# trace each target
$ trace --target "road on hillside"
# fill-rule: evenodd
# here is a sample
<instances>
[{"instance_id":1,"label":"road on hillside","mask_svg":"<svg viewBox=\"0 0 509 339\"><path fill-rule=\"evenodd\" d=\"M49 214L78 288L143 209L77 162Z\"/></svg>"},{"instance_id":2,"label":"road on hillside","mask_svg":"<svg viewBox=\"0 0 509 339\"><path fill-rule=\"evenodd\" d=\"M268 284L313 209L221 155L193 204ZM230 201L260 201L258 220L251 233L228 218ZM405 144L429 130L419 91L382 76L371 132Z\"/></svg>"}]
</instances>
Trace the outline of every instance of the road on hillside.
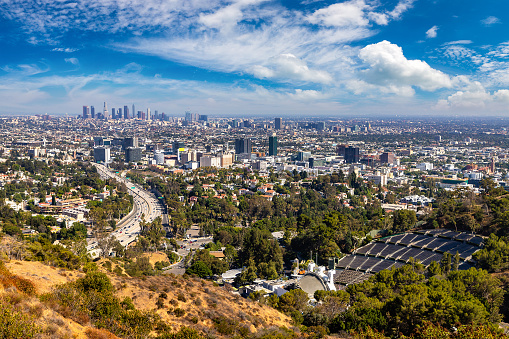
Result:
<instances>
[{"instance_id":1,"label":"road on hillside","mask_svg":"<svg viewBox=\"0 0 509 339\"><path fill-rule=\"evenodd\" d=\"M158 199L152 194L143 189L141 186L132 182L127 178L122 177L105 166L101 164L94 164L102 178L112 178L126 185L128 192L133 198L134 203L133 210L117 224L117 228L111 233L123 246L127 246L131 242L135 241L141 229L139 224L143 215L146 222L151 222L163 214L164 207ZM97 240L93 238L88 241L87 249L93 252L97 246Z\"/></svg>"}]
</instances>

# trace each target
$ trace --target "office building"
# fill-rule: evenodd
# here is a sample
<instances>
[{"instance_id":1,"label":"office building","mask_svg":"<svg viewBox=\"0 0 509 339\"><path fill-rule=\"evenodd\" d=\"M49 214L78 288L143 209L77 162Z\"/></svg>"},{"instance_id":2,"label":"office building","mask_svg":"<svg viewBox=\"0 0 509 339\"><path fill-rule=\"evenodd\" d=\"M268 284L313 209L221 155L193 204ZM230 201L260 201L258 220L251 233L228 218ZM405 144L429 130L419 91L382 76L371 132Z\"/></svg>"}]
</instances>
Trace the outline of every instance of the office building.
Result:
<instances>
[{"instance_id":1,"label":"office building","mask_svg":"<svg viewBox=\"0 0 509 339\"><path fill-rule=\"evenodd\" d=\"M275 118L275 129L278 130L282 129L282 118Z\"/></svg>"},{"instance_id":2,"label":"office building","mask_svg":"<svg viewBox=\"0 0 509 339\"><path fill-rule=\"evenodd\" d=\"M112 119L116 119L117 118L116 115L116 110L115 108L111 108L111 115Z\"/></svg>"},{"instance_id":3,"label":"office building","mask_svg":"<svg viewBox=\"0 0 509 339\"><path fill-rule=\"evenodd\" d=\"M185 148L185 144L182 142L178 141L174 141L172 144L172 152L174 155L178 154L179 149Z\"/></svg>"},{"instance_id":4,"label":"office building","mask_svg":"<svg viewBox=\"0 0 509 339\"><path fill-rule=\"evenodd\" d=\"M87 119L90 118L90 107L88 106L83 106L83 119Z\"/></svg>"},{"instance_id":5,"label":"office building","mask_svg":"<svg viewBox=\"0 0 509 339\"><path fill-rule=\"evenodd\" d=\"M345 155L345 150L347 147L347 145L341 144L339 145L337 145L336 149L336 153L339 157L340 156L344 157Z\"/></svg>"},{"instance_id":6,"label":"office building","mask_svg":"<svg viewBox=\"0 0 509 339\"><path fill-rule=\"evenodd\" d=\"M252 143L251 139L243 138L241 139L235 139L235 153L237 154L248 153L252 153Z\"/></svg>"},{"instance_id":7,"label":"office building","mask_svg":"<svg viewBox=\"0 0 509 339\"><path fill-rule=\"evenodd\" d=\"M359 149L358 147L354 147L350 146L346 148L345 147L345 152L344 159L346 163L358 163L360 159L360 154Z\"/></svg>"},{"instance_id":8,"label":"office building","mask_svg":"<svg viewBox=\"0 0 509 339\"><path fill-rule=\"evenodd\" d=\"M132 107L132 111L133 119L136 118L135 113L136 113L135 109L135 105L133 103Z\"/></svg>"},{"instance_id":9,"label":"office building","mask_svg":"<svg viewBox=\"0 0 509 339\"><path fill-rule=\"evenodd\" d=\"M124 107L124 119L129 119L129 112L128 107L126 104Z\"/></svg>"},{"instance_id":10,"label":"office building","mask_svg":"<svg viewBox=\"0 0 509 339\"><path fill-rule=\"evenodd\" d=\"M154 159L157 165L161 165L164 164L165 159L164 155L165 154L161 152L163 151L158 150L154 151Z\"/></svg>"},{"instance_id":11,"label":"office building","mask_svg":"<svg viewBox=\"0 0 509 339\"><path fill-rule=\"evenodd\" d=\"M128 148L129 147L139 147L138 138L136 137L130 137L128 138L124 138L123 147L124 150Z\"/></svg>"},{"instance_id":12,"label":"office building","mask_svg":"<svg viewBox=\"0 0 509 339\"><path fill-rule=\"evenodd\" d=\"M277 149L278 145L277 136L270 136L269 139L269 150L268 155L271 156L277 156Z\"/></svg>"},{"instance_id":13,"label":"office building","mask_svg":"<svg viewBox=\"0 0 509 339\"><path fill-rule=\"evenodd\" d=\"M325 158L318 158L313 157L309 158L309 166L310 168L314 168L318 167L325 166L326 160Z\"/></svg>"},{"instance_id":14,"label":"office building","mask_svg":"<svg viewBox=\"0 0 509 339\"><path fill-rule=\"evenodd\" d=\"M94 161L98 163L109 163L111 162L110 149L111 148L103 147L95 147L94 150Z\"/></svg>"},{"instance_id":15,"label":"office building","mask_svg":"<svg viewBox=\"0 0 509 339\"><path fill-rule=\"evenodd\" d=\"M303 162L309 161L309 160L311 156L311 152L305 152L299 151L297 155L297 161L305 161Z\"/></svg>"},{"instance_id":16,"label":"office building","mask_svg":"<svg viewBox=\"0 0 509 339\"><path fill-rule=\"evenodd\" d=\"M388 164L395 164L396 160L396 159L395 155L391 152L384 152L380 157L380 159L381 163Z\"/></svg>"},{"instance_id":17,"label":"office building","mask_svg":"<svg viewBox=\"0 0 509 339\"><path fill-rule=\"evenodd\" d=\"M123 117L122 112L122 108L118 108L117 113L117 119L122 119Z\"/></svg>"},{"instance_id":18,"label":"office building","mask_svg":"<svg viewBox=\"0 0 509 339\"><path fill-rule=\"evenodd\" d=\"M94 146L100 146L104 145L104 138L102 137L93 137L94 141Z\"/></svg>"},{"instance_id":19,"label":"office building","mask_svg":"<svg viewBox=\"0 0 509 339\"><path fill-rule=\"evenodd\" d=\"M186 111L185 114L185 120L188 124L189 123L193 122L194 118L193 120L193 115L190 111Z\"/></svg>"},{"instance_id":20,"label":"office building","mask_svg":"<svg viewBox=\"0 0 509 339\"><path fill-rule=\"evenodd\" d=\"M95 107L93 106L90 107L91 117L93 119L95 119Z\"/></svg>"},{"instance_id":21,"label":"office building","mask_svg":"<svg viewBox=\"0 0 509 339\"><path fill-rule=\"evenodd\" d=\"M208 115L199 115L199 121L203 121L207 122L208 120Z\"/></svg>"},{"instance_id":22,"label":"office building","mask_svg":"<svg viewBox=\"0 0 509 339\"><path fill-rule=\"evenodd\" d=\"M107 107L107 102L104 102L103 115L103 119L108 119L109 117L109 113Z\"/></svg>"},{"instance_id":23,"label":"office building","mask_svg":"<svg viewBox=\"0 0 509 339\"><path fill-rule=\"evenodd\" d=\"M325 130L325 122L317 122L316 125L316 129L317 131L321 131Z\"/></svg>"},{"instance_id":24,"label":"office building","mask_svg":"<svg viewBox=\"0 0 509 339\"><path fill-rule=\"evenodd\" d=\"M142 158L142 149L138 147L129 147L125 149L125 162L137 162L141 160Z\"/></svg>"}]
</instances>

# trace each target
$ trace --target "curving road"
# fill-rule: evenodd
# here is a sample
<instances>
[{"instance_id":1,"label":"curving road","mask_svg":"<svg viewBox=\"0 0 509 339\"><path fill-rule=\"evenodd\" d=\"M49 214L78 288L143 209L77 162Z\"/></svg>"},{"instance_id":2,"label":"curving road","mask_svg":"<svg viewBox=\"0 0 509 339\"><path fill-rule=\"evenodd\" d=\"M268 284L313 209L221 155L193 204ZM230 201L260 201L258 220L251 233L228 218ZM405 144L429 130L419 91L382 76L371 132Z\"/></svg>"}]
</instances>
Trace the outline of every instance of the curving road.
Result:
<instances>
[{"instance_id":1,"label":"curving road","mask_svg":"<svg viewBox=\"0 0 509 339\"><path fill-rule=\"evenodd\" d=\"M141 229L139 223L143 215L146 222L151 222L158 217L162 215L163 207L160 201L152 194L144 190L140 185L133 183L128 179L120 176L102 164L94 164L102 178L113 178L120 182L125 184L128 190L129 194L133 196L134 203L133 210L117 224L116 230L111 233L124 247L135 240ZM95 251L97 244L97 240L94 238L89 240L87 248L91 253Z\"/></svg>"}]
</instances>

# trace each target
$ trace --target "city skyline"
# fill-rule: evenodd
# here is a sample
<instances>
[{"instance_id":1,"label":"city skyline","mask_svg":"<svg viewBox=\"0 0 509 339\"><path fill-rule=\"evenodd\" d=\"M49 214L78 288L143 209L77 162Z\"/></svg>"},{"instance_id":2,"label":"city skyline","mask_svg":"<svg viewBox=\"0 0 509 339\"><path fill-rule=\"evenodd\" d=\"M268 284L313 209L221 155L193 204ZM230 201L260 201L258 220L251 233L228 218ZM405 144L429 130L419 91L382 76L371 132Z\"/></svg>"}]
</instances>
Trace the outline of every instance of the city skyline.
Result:
<instances>
[{"instance_id":1,"label":"city skyline","mask_svg":"<svg viewBox=\"0 0 509 339\"><path fill-rule=\"evenodd\" d=\"M509 116L509 39L504 35L509 21L509 4L498 1L446 1L396 0L383 2L366 0L334 1L278 1L256 0L170 2L132 0L129 5L116 1L43 1L35 3L6 0L0 6L0 45L5 52L0 57L0 114L42 114L80 116L84 106L100 108L99 103L108 102L113 109L126 106L154 107L170 116L184 116L185 111L212 116L338 116L416 115L421 116Z\"/></svg>"}]
</instances>

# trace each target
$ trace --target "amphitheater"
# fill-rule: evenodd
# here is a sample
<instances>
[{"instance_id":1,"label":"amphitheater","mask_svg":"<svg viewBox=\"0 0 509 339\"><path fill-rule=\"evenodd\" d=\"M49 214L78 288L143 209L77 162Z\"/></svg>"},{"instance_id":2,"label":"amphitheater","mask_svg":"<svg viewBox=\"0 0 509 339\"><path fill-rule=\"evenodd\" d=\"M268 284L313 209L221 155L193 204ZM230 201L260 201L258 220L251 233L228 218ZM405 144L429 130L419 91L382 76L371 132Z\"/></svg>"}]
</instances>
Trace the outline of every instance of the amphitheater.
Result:
<instances>
[{"instance_id":1,"label":"amphitheater","mask_svg":"<svg viewBox=\"0 0 509 339\"><path fill-rule=\"evenodd\" d=\"M466 270L473 266L474 262L472 256L475 252L482 248L484 239L482 237L471 234L442 229L433 229L395 235L379 239L357 249L351 254L340 259L336 264L336 273L334 277L334 283L338 289L350 284L362 282L382 270L405 265L412 258L417 260L426 267L433 261L439 262L442 258L443 254L447 252L454 255L459 252L460 260L459 269Z\"/></svg>"}]
</instances>

